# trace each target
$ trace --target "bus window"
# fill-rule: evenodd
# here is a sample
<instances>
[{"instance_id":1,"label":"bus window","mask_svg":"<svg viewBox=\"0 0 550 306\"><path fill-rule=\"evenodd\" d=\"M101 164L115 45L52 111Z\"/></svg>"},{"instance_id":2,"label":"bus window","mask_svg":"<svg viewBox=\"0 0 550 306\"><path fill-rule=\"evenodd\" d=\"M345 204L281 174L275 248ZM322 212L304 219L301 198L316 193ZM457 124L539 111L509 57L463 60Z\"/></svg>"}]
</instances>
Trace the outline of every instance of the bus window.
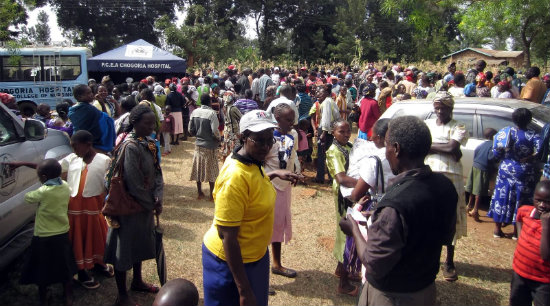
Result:
<instances>
[{"instance_id":1,"label":"bus window","mask_svg":"<svg viewBox=\"0 0 550 306\"><path fill-rule=\"evenodd\" d=\"M29 81L40 80L40 68L38 62L34 65L32 56L21 56L19 63L15 63L11 61L9 56L1 56L1 77L0 81L7 82L25 81Z\"/></svg>"},{"instance_id":2,"label":"bus window","mask_svg":"<svg viewBox=\"0 0 550 306\"><path fill-rule=\"evenodd\" d=\"M61 80L75 80L81 73L81 57L77 55L61 55L61 61L59 67L60 74Z\"/></svg>"}]
</instances>

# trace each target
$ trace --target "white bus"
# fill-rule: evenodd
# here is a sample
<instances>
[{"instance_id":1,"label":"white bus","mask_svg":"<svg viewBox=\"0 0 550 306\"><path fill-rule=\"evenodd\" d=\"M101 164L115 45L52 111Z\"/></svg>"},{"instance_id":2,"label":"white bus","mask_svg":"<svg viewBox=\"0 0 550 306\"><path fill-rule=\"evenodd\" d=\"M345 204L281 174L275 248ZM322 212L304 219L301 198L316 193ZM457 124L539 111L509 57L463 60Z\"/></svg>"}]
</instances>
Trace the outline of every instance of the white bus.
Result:
<instances>
[{"instance_id":1,"label":"white bus","mask_svg":"<svg viewBox=\"0 0 550 306\"><path fill-rule=\"evenodd\" d=\"M36 104L45 103L54 108L57 103L67 98L74 101L72 90L76 84L87 84L88 79L87 66L87 58L91 56L91 52L88 48L78 47L26 47L14 50L0 49L0 92L5 92L13 95L18 103L22 102L31 101Z\"/></svg>"}]
</instances>

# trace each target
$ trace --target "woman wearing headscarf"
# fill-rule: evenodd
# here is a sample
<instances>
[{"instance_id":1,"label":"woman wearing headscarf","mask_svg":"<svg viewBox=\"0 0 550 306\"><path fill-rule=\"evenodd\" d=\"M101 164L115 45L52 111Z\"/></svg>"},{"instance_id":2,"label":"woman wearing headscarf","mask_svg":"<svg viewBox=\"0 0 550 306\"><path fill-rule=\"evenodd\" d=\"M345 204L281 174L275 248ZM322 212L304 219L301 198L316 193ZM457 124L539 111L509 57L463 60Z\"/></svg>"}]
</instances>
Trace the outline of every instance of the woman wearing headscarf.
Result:
<instances>
[{"instance_id":1,"label":"woman wearing headscarf","mask_svg":"<svg viewBox=\"0 0 550 306\"><path fill-rule=\"evenodd\" d=\"M476 77L476 84L477 82L476 89L476 96L479 97L489 97L491 96L490 92L490 88L486 86L487 78L485 74L486 73L480 72Z\"/></svg>"},{"instance_id":2,"label":"woman wearing headscarf","mask_svg":"<svg viewBox=\"0 0 550 306\"><path fill-rule=\"evenodd\" d=\"M527 128L532 118L532 114L527 108L518 108L512 114L512 119L515 126L502 128L494 137L493 149L492 150L495 158L501 160L498 172L495 186L488 214L495 222L495 226L493 234L495 238L504 236L501 229L502 224L515 224L517 208L521 205L532 203L534 190L537 180L534 165L534 159L540 150L541 146L541 138L534 130ZM518 237L514 226L514 237Z\"/></svg>"},{"instance_id":3,"label":"woman wearing headscarf","mask_svg":"<svg viewBox=\"0 0 550 306\"><path fill-rule=\"evenodd\" d=\"M127 293L126 276L128 270L133 269L133 279L131 283L131 290L141 292L156 293L160 290L157 286L145 283L142 278L142 261L155 258L155 240L153 215L162 213L163 179L155 141L150 136L154 131L156 116L148 105L139 105L132 109L129 118L130 124L127 128L128 136L121 145L117 147L114 164L120 158L120 154L124 154L122 175L127 191L142 207L143 211L137 213L116 217L120 227L116 228L110 227L107 236L104 261L114 265L118 294L115 305L137 305Z\"/></svg>"},{"instance_id":4,"label":"woman wearing headscarf","mask_svg":"<svg viewBox=\"0 0 550 306\"><path fill-rule=\"evenodd\" d=\"M501 81L497 84L498 90L496 97L496 98L505 99L509 99L513 98L513 96L510 90L511 87L509 82L505 80Z\"/></svg>"},{"instance_id":5,"label":"woman wearing headscarf","mask_svg":"<svg viewBox=\"0 0 550 306\"><path fill-rule=\"evenodd\" d=\"M432 138L432 145L430 150L430 154L426 157L426 164L430 167L432 171L442 173L453 182L458 194L457 210L456 231L455 236L451 245L447 245L447 255L446 260L443 266L443 275L445 280L450 281L456 281L458 278L454 262L454 251L457 239L467 235L467 231L466 222L467 222L462 164L460 160L462 156L460 146L465 145L468 139L468 132L464 124L453 119L452 114L454 106L454 100L452 95L445 91L440 91L436 95L433 101L434 112L436 117L425 121L430 131Z\"/></svg>"},{"instance_id":6,"label":"woman wearing headscarf","mask_svg":"<svg viewBox=\"0 0 550 306\"><path fill-rule=\"evenodd\" d=\"M234 105L235 99L235 95L232 91L227 91L223 94L224 112L224 117L225 121L223 145L222 154L224 161L226 157L232 153L234 148L238 144L239 134L239 122L242 116L242 115L238 108Z\"/></svg>"},{"instance_id":7,"label":"woman wearing headscarf","mask_svg":"<svg viewBox=\"0 0 550 306\"><path fill-rule=\"evenodd\" d=\"M364 98L360 102L360 109L361 113L359 118L358 125L359 129L358 138L364 139L368 139L372 134L372 128L375 122L377 121L381 114L378 104L377 100L374 99L376 92L376 85L370 83L365 86L362 93Z\"/></svg>"}]
</instances>

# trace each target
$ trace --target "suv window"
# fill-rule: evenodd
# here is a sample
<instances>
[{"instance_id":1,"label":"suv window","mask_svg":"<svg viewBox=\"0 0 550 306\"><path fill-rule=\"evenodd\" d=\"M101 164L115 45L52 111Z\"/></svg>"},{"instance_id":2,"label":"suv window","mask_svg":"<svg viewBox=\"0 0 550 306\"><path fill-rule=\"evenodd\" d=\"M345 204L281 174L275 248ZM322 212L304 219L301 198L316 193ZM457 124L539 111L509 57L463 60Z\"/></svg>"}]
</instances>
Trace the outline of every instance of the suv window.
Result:
<instances>
[{"instance_id":1,"label":"suv window","mask_svg":"<svg viewBox=\"0 0 550 306\"><path fill-rule=\"evenodd\" d=\"M469 134L469 137L473 137L474 133L474 114L472 113L459 113L453 112L453 117L456 121L464 123ZM431 112L428 117L429 119L436 118L436 114L433 112Z\"/></svg>"},{"instance_id":2,"label":"suv window","mask_svg":"<svg viewBox=\"0 0 550 306\"><path fill-rule=\"evenodd\" d=\"M9 115L4 112L0 111L0 146L11 143L17 141L17 135L14 124L12 119Z\"/></svg>"},{"instance_id":3,"label":"suv window","mask_svg":"<svg viewBox=\"0 0 550 306\"><path fill-rule=\"evenodd\" d=\"M486 129L487 128L492 128L498 131L504 127L509 126L516 126L510 118L503 117L491 115L486 115L482 114L481 117L481 122L482 130Z\"/></svg>"}]
</instances>

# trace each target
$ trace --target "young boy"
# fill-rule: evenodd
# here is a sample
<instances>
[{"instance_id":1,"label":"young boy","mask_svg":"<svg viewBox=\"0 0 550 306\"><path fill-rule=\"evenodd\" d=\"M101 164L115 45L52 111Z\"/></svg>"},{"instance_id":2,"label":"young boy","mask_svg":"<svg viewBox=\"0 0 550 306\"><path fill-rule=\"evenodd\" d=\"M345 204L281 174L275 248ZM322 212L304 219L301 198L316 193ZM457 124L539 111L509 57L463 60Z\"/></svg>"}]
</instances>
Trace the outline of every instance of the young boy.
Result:
<instances>
[{"instance_id":1,"label":"young boy","mask_svg":"<svg viewBox=\"0 0 550 306\"><path fill-rule=\"evenodd\" d=\"M490 161L492 156L491 151L493 143L492 141L493 137L497 132L495 129L489 128L484 129L484 136L486 141L477 147L474 152L474 159L472 168L468 177L467 185L465 189L470 195L467 210L468 208L468 215L474 218L475 221L480 222L478 210L481 196L488 196L489 184L491 176L495 169Z\"/></svg>"},{"instance_id":2,"label":"young boy","mask_svg":"<svg viewBox=\"0 0 550 306\"><path fill-rule=\"evenodd\" d=\"M511 284L510 301L510 306L523 305L532 305L532 302L535 306L550 305L550 180L545 180L538 183L535 189L534 198L534 206L530 205L524 205L518 208L517 213L517 220L516 224L520 233L513 259L513 268L514 272Z\"/></svg>"},{"instance_id":3,"label":"young boy","mask_svg":"<svg viewBox=\"0 0 550 306\"><path fill-rule=\"evenodd\" d=\"M77 271L75 260L68 234L69 230L68 207L71 192L67 183L60 178L61 172L61 165L54 159L45 159L37 165L26 163L13 163L14 167L23 166L36 167L38 176L42 186L36 190L28 192L25 196L25 201L29 203L39 203L36 214L34 234L31 244L30 256L22 274L21 283L28 284L34 283L39 286L40 303L45 305L47 301L47 286L54 283L64 283L66 305L72 305L73 300L72 287L73 276Z\"/></svg>"},{"instance_id":4,"label":"young boy","mask_svg":"<svg viewBox=\"0 0 550 306\"><path fill-rule=\"evenodd\" d=\"M164 122L162 120L161 131L164 143L164 151L162 154L163 157L171 153L171 145L174 144L174 118L171 114L171 106L167 105L165 108Z\"/></svg>"}]
</instances>

